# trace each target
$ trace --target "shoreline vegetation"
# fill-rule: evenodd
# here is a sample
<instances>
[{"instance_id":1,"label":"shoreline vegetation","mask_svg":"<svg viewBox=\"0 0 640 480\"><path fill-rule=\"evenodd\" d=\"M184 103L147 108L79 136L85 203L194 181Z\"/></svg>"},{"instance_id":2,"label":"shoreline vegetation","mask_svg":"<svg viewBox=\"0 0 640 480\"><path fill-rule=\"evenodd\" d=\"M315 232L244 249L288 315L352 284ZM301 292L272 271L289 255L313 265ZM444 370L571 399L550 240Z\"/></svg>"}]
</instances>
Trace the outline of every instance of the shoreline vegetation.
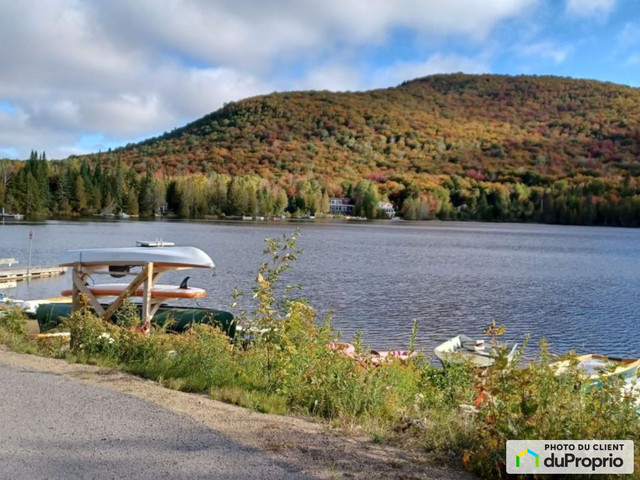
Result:
<instances>
[{"instance_id":1,"label":"shoreline vegetation","mask_svg":"<svg viewBox=\"0 0 640 480\"><path fill-rule=\"evenodd\" d=\"M114 218L158 218L240 220L245 219L305 219L341 217L330 213L330 199L337 195L350 199L352 210L348 218L358 220L390 218L379 206L390 201L400 219L409 220L473 221L640 227L640 187L631 187L631 177L625 178L623 186L600 177L576 176L569 178L538 180L531 184L516 179L507 183L498 183L475 176L441 175L427 187L419 188L410 181L395 182L396 193L377 181L368 179L334 181L290 177L286 183L269 180L254 174L236 176L213 172L170 176L148 165L144 172L126 165L122 160L104 159L91 163L87 160L48 161L44 152L39 155L34 151L27 161L0 160L0 208L9 219L16 214L28 220L95 217Z\"/></svg>"},{"instance_id":2,"label":"shoreline vegetation","mask_svg":"<svg viewBox=\"0 0 640 480\"><path fill-rule=\"evenodd\" d=\"M507 439L640 439L640 419L632 398L621 392L621 380L613 376L601 376L596 387L577 370L574 360L561 376L549 365L557 359L551 357L543 341L534 361L523 360L523 347L511 363L503 351L494 366L480 374L466 365L433 366L429 358L423 355L407 361L393 360L382 365L353 360L330 345L342 339L331 327L331 318L317 319L315 311L306 301L293 297L295 286L281 285L281 274L293 265L299 253L296 234L266 241L266 261L260 266L252 293L256 308L237 317L250 337L233 341L213 326L195 325L189 333L176 335L157 328L147 336L132 329L140 320L130 306L118 315L119 325L106 324L87 309L74 313L62 327L71 333L71 343L59 337L37 339L27 334L26 319L19 311L9 311L0 317L0 342L17 351L118 369L153 380L171 389L208 394L212 398L265 413L298 414L317 418L336 426L358 426L377 442L428 453L442 463L460 466L484 478L505 478L505 447ZM367 350L357 336L352 341L358 354ZM501 330L494 326L488 331L496 342ZM640 452L635 453L636 472L640 472ZM414 338L418 324L407 334Z\"/></svg>"}]
</instances>

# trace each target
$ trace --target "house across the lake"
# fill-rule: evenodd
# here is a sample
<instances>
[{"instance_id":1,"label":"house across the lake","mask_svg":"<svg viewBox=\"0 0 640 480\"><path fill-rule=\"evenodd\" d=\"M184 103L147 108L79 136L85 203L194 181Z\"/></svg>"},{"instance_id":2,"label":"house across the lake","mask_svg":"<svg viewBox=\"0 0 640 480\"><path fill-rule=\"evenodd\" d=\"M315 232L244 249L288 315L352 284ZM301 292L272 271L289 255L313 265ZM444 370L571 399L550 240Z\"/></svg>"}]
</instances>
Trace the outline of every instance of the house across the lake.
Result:
<instances>
[{"instance_id":1,"label":"house across the lake","mask_svg":"<svg viewBox=\"0 0 640 480\"><path fill-rule=\"evenodd\" d=\"M353 212L354 206L351 202L351 198L337 198L331 197L329 200L329 213L332 214L351 215Z\"/></svg>"},{"instance_id":2,"label":"house across the lake","mask_svg":"<svg viewBox=\"0 0 640 480\"><path fill-rule=\"evenodd\" d=\"M392 204L389 202L385 202L381 201L379 202L378 203L378 209L382 211L390 218L394 218L396 213L394 208Z\"/></svg>"},{"instance_id":3,"label":"house across the lake","mask_svg":"<svg viewBox=\"0 0 640 480\"><path fill-rule=\"evenodd\" d=\"M329 200L329 214L349 216L353 214L354 206L351 202L351 199L346 197L342 198L331 197ZM387 201L380 201L378 204L378 209L384 212L388 218L394 218L396 213L392 204Z\"/></svg>"}]
</instances>

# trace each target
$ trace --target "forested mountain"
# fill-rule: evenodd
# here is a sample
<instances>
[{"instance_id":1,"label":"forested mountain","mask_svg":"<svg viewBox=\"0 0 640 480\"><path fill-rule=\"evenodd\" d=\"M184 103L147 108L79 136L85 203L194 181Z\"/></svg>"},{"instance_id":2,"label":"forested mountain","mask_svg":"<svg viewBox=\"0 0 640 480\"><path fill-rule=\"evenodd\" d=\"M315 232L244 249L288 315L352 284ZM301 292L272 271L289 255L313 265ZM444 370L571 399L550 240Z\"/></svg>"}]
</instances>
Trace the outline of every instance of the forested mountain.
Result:
<instances>
[{"instance_id":1,"label":"forested mountain","mask_svg":"<svg viewBox=\"0 0 640 480\"><path fill-rule=\"evenodd\" d=\"M122 179L121 192L113 192L109 207L104 200L92 208L132 209L133 195L140 205L144 179L156 205L166 201L171 209L183 215L274 213L279 209L320 212L326 209L327 196L349 196L362 203L362 199L388 199L408 218L470 219L624 225L640 225L640 90L608 83L552 77L477 75L433 75L405 83L397 87L356 93L307 92L274 93L237 102L160 137L111 151L74 159L50 169L50 212L57 212L55 190L62 171L85 169L84 184L90 190L96 168L102 177L119 174ZM73 192L69 192L70 211L75 211Z\"/></svg>"}]
</instances>

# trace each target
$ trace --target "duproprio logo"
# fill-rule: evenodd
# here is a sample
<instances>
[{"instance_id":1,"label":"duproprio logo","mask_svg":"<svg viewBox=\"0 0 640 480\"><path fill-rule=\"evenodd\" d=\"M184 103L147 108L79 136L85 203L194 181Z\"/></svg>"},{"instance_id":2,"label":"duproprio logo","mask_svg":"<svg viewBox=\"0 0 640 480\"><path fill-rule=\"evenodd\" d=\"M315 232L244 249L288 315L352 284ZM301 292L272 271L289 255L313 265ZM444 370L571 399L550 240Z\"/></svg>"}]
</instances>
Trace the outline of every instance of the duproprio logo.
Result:
<instances>
[{"instance_id":1,"label":"duproprio logo","mask_svg":"<svg viewBox=\"0 0 640 480\"><path fill-rule=\"evenodd\" d=\"M506 469L508 474L594 474L634 474L634 440L507 440L505 456Z\"/></svg>"},{"instance_id":2,"label":"duproprio logo","mask_svg":"<svg viewBox=\"0 0 640 480\"><path fill-rule=\"evenodd\" d=\"M527 449L522 451L516 455L516 467L520 467L520 458L525 455L528 454L534 457L535 459L535 466L539 468L539 454L529 449Z\"/></svg>"}]
</instances>

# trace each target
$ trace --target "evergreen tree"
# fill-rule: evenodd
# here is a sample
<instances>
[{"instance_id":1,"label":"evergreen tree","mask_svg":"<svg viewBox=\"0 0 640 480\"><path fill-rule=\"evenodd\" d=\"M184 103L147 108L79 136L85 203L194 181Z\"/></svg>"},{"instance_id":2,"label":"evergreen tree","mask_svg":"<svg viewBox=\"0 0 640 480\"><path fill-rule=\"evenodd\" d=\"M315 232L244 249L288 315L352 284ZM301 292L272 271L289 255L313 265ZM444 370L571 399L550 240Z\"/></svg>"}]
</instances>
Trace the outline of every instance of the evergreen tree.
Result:
<instances>
[{"instance_id":1,"label":"evergreen tree","mask_svg":"<svg viewBox=\"0 0 640 480\"><path fill-rule=\"evenodd\" d=\"M84 179L83 175L79 174L75 177L74 192L74 207L77 212L82 214L86 211L88 203L88 198Z\"/></svg>"}]
</instances>

